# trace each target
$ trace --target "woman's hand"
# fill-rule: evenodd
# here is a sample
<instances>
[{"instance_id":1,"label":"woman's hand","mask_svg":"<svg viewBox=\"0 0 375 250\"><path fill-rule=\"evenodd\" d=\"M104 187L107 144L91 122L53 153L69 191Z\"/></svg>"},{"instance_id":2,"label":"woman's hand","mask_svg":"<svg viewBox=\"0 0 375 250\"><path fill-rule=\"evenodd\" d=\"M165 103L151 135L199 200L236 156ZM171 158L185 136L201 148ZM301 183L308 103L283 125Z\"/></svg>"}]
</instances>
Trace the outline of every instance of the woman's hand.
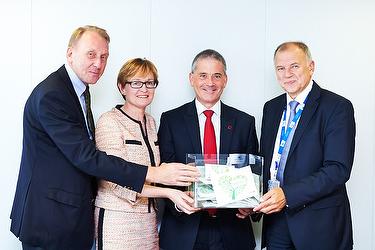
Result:
<instances>
[{"instance_id":1,"label":"woman's hand","mask_svg":"<svg viewBox=\"0 0 375 250\"><path fill-rule=\"evenodd\" d=\"M177 209L187 214L191 214L200 210L199 208L195 208L194 205L194 200L191 196L191 192L188 191L186 192L181 191L176 189L168 188L168 198L174 202L176 206L176 210Z\"/></svg>"}]
</instances>

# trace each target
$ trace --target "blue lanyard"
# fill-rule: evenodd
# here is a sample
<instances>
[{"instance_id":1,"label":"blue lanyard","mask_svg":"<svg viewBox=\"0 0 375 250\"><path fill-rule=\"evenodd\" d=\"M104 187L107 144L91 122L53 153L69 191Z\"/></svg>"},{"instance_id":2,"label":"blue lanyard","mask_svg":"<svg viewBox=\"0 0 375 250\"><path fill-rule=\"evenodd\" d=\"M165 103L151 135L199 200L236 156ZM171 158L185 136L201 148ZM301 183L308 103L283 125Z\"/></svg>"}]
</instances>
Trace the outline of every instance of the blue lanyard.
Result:
<instances>
[{"instance_id":1,"label":"blue lanyard","mask_svg":"<svg viewBox=\"0 0 375 250\"><path fill-rule=\"evenodd\" d=\"M306 97L302 105L298 105L297 107L300 106L292 121L290 122L288 127L286 129L286 114L287 108L284 109L283 116L282 127L281 131L279 147L275 163L275 170L272 177L273 180L276 180L276 177L280 162L281 156L286 144L286 142L292 130L296 125L301 115L306 103L307 97Z\"/></svg>"}]
</instances>

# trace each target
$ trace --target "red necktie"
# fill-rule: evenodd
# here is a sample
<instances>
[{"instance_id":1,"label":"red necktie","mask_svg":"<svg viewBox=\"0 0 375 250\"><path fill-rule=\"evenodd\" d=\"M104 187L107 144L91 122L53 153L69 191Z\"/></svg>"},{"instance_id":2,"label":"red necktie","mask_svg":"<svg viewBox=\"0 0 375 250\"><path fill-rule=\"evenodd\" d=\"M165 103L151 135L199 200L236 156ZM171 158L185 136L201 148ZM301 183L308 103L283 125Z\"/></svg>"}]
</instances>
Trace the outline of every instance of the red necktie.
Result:
<instances>
[{"instance_id":1,"label":"red necktie","mask_svg":"<svg viewBox=\"0 0 375 250\"><path fill-rule=\"evenodd\" d=\"M206 110L203 112L206 117L204 133L204 148L205 162L215 164L216 162L216 157L217 151L216 144L216 140L214 127L211 118L214 112L211 110Z\"/></svg>"},{"instance_id":2,"label":"red necktie","mask_svg":"<svg viewBox=\"0 0 375 250\"><path fill-rule=\"evenodd\" d=\"M203 112L206 117L204 133L204 153L205 163L215 164L217 163L216 156L217 152L216 141L215 132L213 124L211 118L214 112L211 110L206 110ZM217 212L215 208L211 208L207 210L210 216L215 216Z\"/></svg>"}]
</instances>

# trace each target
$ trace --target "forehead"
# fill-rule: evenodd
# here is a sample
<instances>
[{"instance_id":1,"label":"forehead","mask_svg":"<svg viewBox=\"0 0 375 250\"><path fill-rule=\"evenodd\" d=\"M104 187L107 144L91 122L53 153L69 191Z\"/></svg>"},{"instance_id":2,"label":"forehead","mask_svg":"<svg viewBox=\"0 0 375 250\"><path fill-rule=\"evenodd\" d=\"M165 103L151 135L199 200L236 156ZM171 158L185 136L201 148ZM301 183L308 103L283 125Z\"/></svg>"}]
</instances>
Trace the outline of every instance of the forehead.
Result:
<instances>
[{"instance_id":1,"label":"forehead","mask_svg":"<svg viewBox=\"0 0 375 250\"><path fill-rule=\"evenodd\" d=\"M96 32L92 31L86 31L86 32L81 35L83 36L81 36L73 47L89 51L94 50L100 51L104 53L108 52L108 42L101 36Z\"/></svg>"},{"instance_id":2,"label":"forehead","mask_svg":"<svg viewBox=\"0 0 375 250\"><path fill-rule=\"evenodd\" d=\"M307 61L307 58L303 51L304 50L302 50L296 46L291 46L289 47L277 52L275 58L275 65L283 64L302 63Z\"/></svg>"},{"instance_id":3,"label":"forehead","mask_svg":"<svg viewBox=\"0 0 375 250\"><path fill-rule=\"evenodd\" d=\"M133 80L147 80L154 79L154 76L152 72L151 71L143 72L137 71L139 72L137 72L132 76L130 76L130 79Z\"/></svg>"},{"instance_id":4,"label":"forehead","mask_svg":"<svg viewBox=\"0 0 375 250\"><path fill-rule=\"evenodd\" d=\"M196 63L196 67L195 70L199 73L224 73L224 66L220 61L213 58L208 57L206 58L199 59Z\"/></svg>"}]
</instances>

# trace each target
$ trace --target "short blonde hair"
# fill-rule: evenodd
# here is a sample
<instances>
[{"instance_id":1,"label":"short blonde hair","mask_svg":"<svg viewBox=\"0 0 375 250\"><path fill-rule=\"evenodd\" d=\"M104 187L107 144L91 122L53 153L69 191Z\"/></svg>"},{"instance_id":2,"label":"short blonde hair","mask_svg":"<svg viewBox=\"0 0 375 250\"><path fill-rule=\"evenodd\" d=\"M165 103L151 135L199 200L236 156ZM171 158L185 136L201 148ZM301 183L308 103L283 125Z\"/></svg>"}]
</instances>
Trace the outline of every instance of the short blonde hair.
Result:
<instances>
[{"instance_id":1,"label":"short blonde hair","mask_svg":"<svg viewBox=\"0 0 375 250\"><path fill-rule=\"evenodd\" d=\"M108 43L110 42L110 38L106 30L99 27L90 25L85 25L87 26L80 27L75 30L72 34L69 41L68 46L68 47L72 47L82 36L85 32L90 31L96 32L98 34L105 39Z\"/></svg>"}]
</instances>

